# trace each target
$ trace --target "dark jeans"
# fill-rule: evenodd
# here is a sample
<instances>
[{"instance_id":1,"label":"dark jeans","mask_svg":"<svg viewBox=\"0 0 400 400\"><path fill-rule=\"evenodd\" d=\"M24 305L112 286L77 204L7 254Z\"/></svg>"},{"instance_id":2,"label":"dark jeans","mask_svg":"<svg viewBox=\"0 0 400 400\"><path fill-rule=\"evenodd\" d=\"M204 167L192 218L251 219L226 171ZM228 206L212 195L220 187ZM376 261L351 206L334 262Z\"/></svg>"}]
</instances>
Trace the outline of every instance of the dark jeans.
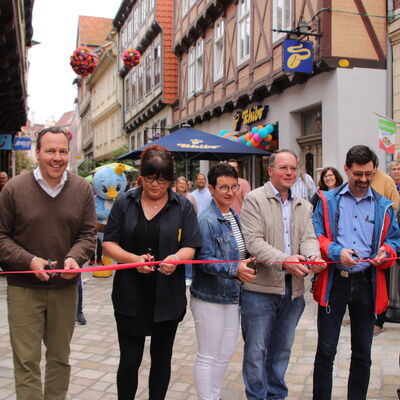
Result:
<instances>
[{"instance_id":1,"label":"dark jeans","mask_svg":"<svg viewBox=\"0 0 400 400\"><path fill-rule=\"evenodd\" d=\"M346 278L337 273L333 283L327 308L319 306L318 313L318 343L314 366L313 385L313 400L331 400L333 365L337 349L341 326L347 304L351 322L351 354L350 371L348 381L348 400L365 400L369 384L371 360L371 349L375 317L374 312L374 304L371 285L370 272L351 274Z\"/></svg>"},{"instance_id":2,"label":"dark jeans","mask_svg":"<svg viewBox=\"0 0 400 400\"><path fill-rule=\"evenodd\" d=\"M138 371L142 360L145 341L146 336L135 336L119 331L118 335L120 350L120 361L117 373L117 382L118 400L133 400L136 394L138 383ZM149 378L149 400L164 400L170 380L172 351L177 327L163 334L151 336L150 352L151 358L151 364Z\"/></svg>"},{"instance_id":3,"label":"dark jeans","mask_svg":"<svg viewBox=\"0 0 400 400\"><path fill-rule=\"evenodd\" d=\"M77 313L82 313L83 311L83 289L82 276L83 275L79 274L79 278L77 284L78 291L77 292L78 297L77 302Z\"/></svg>"}]
</instances>

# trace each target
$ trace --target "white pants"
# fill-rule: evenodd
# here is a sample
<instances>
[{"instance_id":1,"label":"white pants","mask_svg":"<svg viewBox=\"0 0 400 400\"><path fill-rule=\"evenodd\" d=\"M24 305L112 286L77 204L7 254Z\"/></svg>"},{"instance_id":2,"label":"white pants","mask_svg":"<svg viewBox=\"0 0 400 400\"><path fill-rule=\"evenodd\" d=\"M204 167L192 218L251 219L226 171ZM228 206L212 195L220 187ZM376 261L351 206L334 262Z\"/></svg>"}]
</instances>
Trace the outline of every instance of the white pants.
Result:
<instances>
[{"instance_id":1,"label":"white pants","mask_svg":"<svg viewBox=\"0 0 400 400\"><path fill-rule=\"evenodd\" d=\"M240 324L239 304L220 304L212 303L200 300L191 296L191 310L194 317L198 347L194 369L194 375L199 400L220 400L220 394L225 373L230 360L235 351Z\"/></svg>"}]
</instances>

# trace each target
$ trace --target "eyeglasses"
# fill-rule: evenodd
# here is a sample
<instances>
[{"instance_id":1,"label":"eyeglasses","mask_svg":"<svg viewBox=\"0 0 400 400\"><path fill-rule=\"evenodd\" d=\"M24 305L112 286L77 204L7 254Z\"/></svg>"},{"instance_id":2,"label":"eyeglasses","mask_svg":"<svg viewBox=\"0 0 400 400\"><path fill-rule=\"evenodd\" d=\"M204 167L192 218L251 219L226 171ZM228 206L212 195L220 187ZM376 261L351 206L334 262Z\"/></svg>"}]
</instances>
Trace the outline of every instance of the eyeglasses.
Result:
<instances>
[{"instance_id":1,"label":"eyeglasses","mask_svg":"<svg viewBox=\"0 0 400 400\"><path fill-rule=\"evenodd\" d=\"M150 184L154 182L155 181L160 184L165 184L170 181L160 176L157 176L159 177L152 175L154 176L144 176L143 179L145 182Z\"/></svg>"},{"instance_id":2,"label":"eyeglasses","mask_svg":"<svg viewBox=\"0 0 400 400\"><path fill-rule=\"evenodd\" d=\"M333 174L326 174L323 179L327 178L331 178L336 176Z\"/></svg>"},{"instance_id":3,"label":"eyeglasses","mask_svg":"<svg viewBox=\"0 0 400 400\"><path fill-rule=\"evenodd\" d=\"M369 171L365 172L355 171L356 172L352 172L353 176L357 178L362 178L364 175L366 178L370 178L373 177L374 173L374 171Z\"/></svg>"},{"instance_id":4,"label":"eyeglasses","mask_svg":"<svg viewBox=\"0 0 400 400\"><path fill-rule=\"evenodd\" d=\"M271 166L271 168L275 168L279 170L280 172L284 172L288 171L293 173L297 172L298 168L297 167L289 166Z\"/></svg>"},{"instance_id":5,"label":"eyeglasses","mask_svg":"<svg viewBox=\"0 0 400 400\"><path fill-rule=\"evenodd\" d=\"M235 184L231 186L227 185L222 185L217 187L220 192L224 194L228 193L230 189L233 193L239 192L240 186L239 184Z\"/></svg>"}]
</instances>

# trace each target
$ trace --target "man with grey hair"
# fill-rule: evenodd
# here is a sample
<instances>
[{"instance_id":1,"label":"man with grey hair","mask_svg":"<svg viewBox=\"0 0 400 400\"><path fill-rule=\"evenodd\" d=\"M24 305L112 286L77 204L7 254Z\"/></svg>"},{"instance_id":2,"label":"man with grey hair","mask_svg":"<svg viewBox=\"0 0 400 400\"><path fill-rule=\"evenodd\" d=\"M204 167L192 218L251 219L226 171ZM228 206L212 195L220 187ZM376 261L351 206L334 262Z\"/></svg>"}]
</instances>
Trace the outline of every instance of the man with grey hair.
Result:
<instances>
[{"instance_id":1,"label":"man with grey hair","mask_svg":"<svg viewBox=\"0 0 400 400\"><path fill-rule=\"evenodd\" d=\"M256 279L249 283L245 283L241 298L242 329L244 340L243 376L246 389L246 395L248 400L285 399L288 394L288 388L284 380L295 335L295 330L305 306L303 294L305 290L304 277L309 273L317 273L326 268L326 264L320 257L319 245L315 235L312 220L312 205L306 200L292 196L290 188L296 180L298 169L297 155L292 150L278 150L271 155L268 171L271 180L263 186L251 191L244 199L241 216L242 230L248 252L258 260L256 266L257 270ZM318 262L310 267L301 263L308 260Z\"/></svg>"},{"instance_id":2,"label":"man with grey hair","mask_svg":"<svg viewBox=\"0 0 400 400\"><path fill-rule=\"evenodd\" d=\"M1 191L6 183L7 183L8 179L8 174L4 171L0 171L0 193Z\"/></svg>"}]
</instances>

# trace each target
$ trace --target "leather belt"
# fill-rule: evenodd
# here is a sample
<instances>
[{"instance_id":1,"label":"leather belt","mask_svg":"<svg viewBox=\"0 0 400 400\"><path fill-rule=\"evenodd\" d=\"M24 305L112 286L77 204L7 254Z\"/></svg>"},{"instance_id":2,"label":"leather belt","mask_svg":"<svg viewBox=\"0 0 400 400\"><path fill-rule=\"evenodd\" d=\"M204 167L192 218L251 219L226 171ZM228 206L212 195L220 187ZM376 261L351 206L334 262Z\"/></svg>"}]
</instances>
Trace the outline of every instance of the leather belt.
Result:
<instances>
[{"instance_id":1,"label":"leather belt","mask_svg":"<svg viewBox=\"0 0 400 400\"><path fill-rule=\"evenodd\" d=\"M371 277L371 267L367 269L362 271L354 272L350 272L343 270L336 270L336 274L344 278L363 279L361 278L370 279Z\"/></svg>"}]
</instances>

